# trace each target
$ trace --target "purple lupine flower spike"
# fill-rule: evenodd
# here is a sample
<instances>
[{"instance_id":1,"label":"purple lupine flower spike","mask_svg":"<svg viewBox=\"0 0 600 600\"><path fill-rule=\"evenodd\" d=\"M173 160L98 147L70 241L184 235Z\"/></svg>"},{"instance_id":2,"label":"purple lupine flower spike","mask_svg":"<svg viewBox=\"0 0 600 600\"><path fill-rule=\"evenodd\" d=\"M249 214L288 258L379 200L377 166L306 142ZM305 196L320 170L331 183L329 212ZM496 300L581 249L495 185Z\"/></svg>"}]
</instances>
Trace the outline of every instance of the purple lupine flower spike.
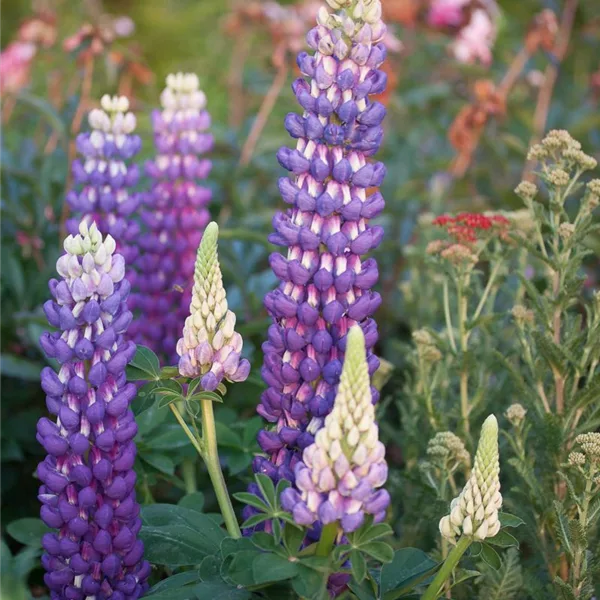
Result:
<instances>
[{"instance_id":1,"label":"purple lupine flower spike","mask_svg":"<svg viewBox=\"0 0 600 600\"><path fill-rule=\"evenodd\" d=\"M130 162L141 149L140 137L133 134L136 126L135 116L130 111L128 98L105 95L101 100L101 108L91 110L88 119L92 131L77 135L76 145L81 158L73 161L72 171L76 188L68 193L66 199L76 218L67 220L67 228L70 234L77 235L81 219L85 221L89 227L94 221L101 231L117 240L117 251L123 255L128 266L132 266L138 254L137 241L139 226L132 216L141 204L141 194L132 190L137 184L139 176L138 166ZM128 271L127 276L133 285L134 271Z\"/></svg>"},{"instance_id":2,"label":"purple lupine flower spike","mask_svg":"<svg viewBox=\"0 0 600 600\"><path fill-rule=\"evenodd\" d=\"M383 444L379 441L366 358L364 334L359 326L353 326L347 336L347 345L343 369L333 409L325 419L324 426L317 432L314 443L304 449L302 460L295 465L295 488L287 488L282 494L282 506L291 513L298 524L308 526L318 520L324 525L337 522L342 531L351 532L363 525L365 514L373 515L375 522L383 520L391 497L382 487L386 481L388 472Z\"/></svg>"},{"instance_id":3,"label":"purple lupine flower spike","mask_svg":"<svg viewBox=\"0 0 600 600\"><path fill-rule=\"evenodd\" d=\"M382 42L385 32L379 0L327 0L336 11L333 15L322 6L317 26L308 33L307 40L315 54L299 53L298 64L304 76L294 82L293 90L304 111L302 115L289 114L285 121L286 130L298 140L295 148L281 148L277 159L292 175L279 181L280 193L290 209L275 216L271 242L287 248L287 255L273 253L270 264L282 284L265 298L265 304L273 320L263 347L265 357L262 375L268 386L262 397L258 411L274 428L260 432L258 440L267 457L256 457L254 471L266 473L273 478L294 480L294 469L303 449L311 444L324 419L332 410L336 387L341 373L347 333L357 323L364 330L370 374L377 369L379 362L371 351L377 339L377 327L371 316L382 301L371 289L378 279L377 263L362 256L377 247L383 236L383 229L368 222L384 208L383 196L373 189L380 185L385 174L384 164L369 159L380 146L385 107L368 96L384 91L387 76L379 69L387 53ZM373 401L377 401L377 392L373 390Z\"/></svg>"},{"instance_id":4,"label":"purple lupine flower spike","mask_svg":"<svg viewBox=\"0 0 600 600\"><path fill-rule=\"evenodd\" d=\"M172 363L177 361L176 344L189 311L196 250L200 242L203 230L211 219L207 206L211 198L211 189L197 183L208 176L212 166L210 161L200 157L213 147L213 136L206 131L210 126L210 116L205 109L206 96L199 88L197 75L179 73L167 76L167 85L161 96L162 111L155 111L152 115L157 156L145 166L147 173L154 181L152 189L146 199L142 219L148 231L139 239L142 255L137 263L139 273L133 307L141 312L130 332L134 340L149 347Z\"/></svg>"},{"instance_id":5,"label":"purple lupine flower spike","mask_svg":"<svg viewBox=\"0 0 600 600\"><path fill-rule=\"evenodd\" d=\"M116 244L110 234L103 240L94 222L89 228L85 220L81 222L78 235L70 235L64 242L66 253L56 262L61 281L51 279L49 286L54 299L44 304L47 321L59 331L44 334L40 341L47 356L61 364L57 374L50 366L43 369L41 379L48 409L54 418L40 418L37 429L37 438L49 455L38 465L37 474L42 483L39 492L42 520L57 532L44 534L42 563L46 571L45 580L53 600L82 600L89 597L131 600L139 598L146 591L150 566L143 558L144 545L137 537L141 524L135 492L136 473L132 470L137 449L133 440L137 430L130 404L136 392L135 386L126 382L125 368L137 349L134 343L125 341L124 336L132 317L126 303L131 285L125 277L125 262L122 255L115 254Z\"/></svg>"}]
</instances>

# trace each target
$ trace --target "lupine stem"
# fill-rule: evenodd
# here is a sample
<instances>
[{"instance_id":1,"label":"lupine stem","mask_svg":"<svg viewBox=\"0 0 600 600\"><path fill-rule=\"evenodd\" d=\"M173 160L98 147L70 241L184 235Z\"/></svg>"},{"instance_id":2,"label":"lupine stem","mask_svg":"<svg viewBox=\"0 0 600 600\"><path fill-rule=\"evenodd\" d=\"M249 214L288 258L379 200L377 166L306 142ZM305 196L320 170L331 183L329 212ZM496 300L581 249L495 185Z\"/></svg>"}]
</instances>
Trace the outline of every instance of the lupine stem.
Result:
<instances>
[{"instance_id":1,"label":"lupine stem","mask_svg":"<svg viewBox=\"0 0 600 600\"><path fill-rule=\"evenodd\" d=\"M460 390L461 408L462 426L466 437L470 439L470 432L469 413L470 411L468 393L468 372L465 363L465 355L468 349L468 336L466 331L467 309L467 300L464 294L463 282L461 280L457 285L459 330L460 342L463 363L461 368L460 379Z\"/></svg>"},{"instance_id":2,"label":"lupine stem","mask_svg":"<svg viewBox=\"0 0 600 600\"><path fill-rule=\"evenodd\" d=\"M471 544L471 539L467 537L462 536L454 547L438 572L432 583L429 586L420 600L437 600L446 581L451 575L465 552Z\"/></svg>"},{"instance_id":3,"label":"lupine stem","mask_svg":"<svg viewBox=\"0 0 600 600\"><path fill-rule=\"evenodd\" d=\"M443 286L443 295L444 311L449 340L453 351L456 353L457 349L454 337L449 302L448 282L446 277Z\"/></svg>"},{"instance_id":4,"label":"lupine stem","mask_svg":"<svg viewBox=\"0 0 600 600\"><path fill-rule=\"evenodd\" d=\"M316 553L317 556L328 556L334 544L338 534L338 522L334 522L324 526L317 546Z\"/></svg>"},{"instance_id":5,"label":"lupine stem","mask_svg":"<svg viewBox=\"0 0 600 600\"><path fill-rule=\"evenodd\" d=\"M174 403L170 403L170 407L175 417L181 426L194 447L200 456L204 459L204 450L201 441L192 432L183 418L177 407Z\"/></svg>"},{"instance_id":6,"label":"lupine stem","mask_svg":"<svg viewBox=\"0 0 600 600\"><path fill-rule=\"evenodd\" d=\"M202 426L203 440L205 447L205 451L204 460L208 470L213 486L229 535L233 538L237 539L241 537L241 533L236 516L234 511L221 468L219 460L214 414L212 400L201 400L202 412Z\"/></svg>"}]
</instances>

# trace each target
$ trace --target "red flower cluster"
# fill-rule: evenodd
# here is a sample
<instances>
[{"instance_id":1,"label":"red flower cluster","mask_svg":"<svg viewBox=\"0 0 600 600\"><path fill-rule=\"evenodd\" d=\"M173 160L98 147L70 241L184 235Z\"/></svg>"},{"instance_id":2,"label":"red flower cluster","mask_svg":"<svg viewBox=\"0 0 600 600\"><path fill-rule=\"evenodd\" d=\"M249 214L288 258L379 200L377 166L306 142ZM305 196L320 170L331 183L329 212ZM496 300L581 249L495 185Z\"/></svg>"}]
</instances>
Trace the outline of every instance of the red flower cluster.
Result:
<instances>
[{"instance_id":1,"label":"red flower cluster","mask_svg":"<svg viewBox=\"0 0 600 600\"><path fill-rule=\"evenodd\" d=\"M478 239L478 232L494 229L499 231L500 236L504 234L510 223L508 219L500 215L493 215L489 216L479 213L461 213L454 217L447 215L443 215L433 220L433 224L445 228L451 236L455 238L457 242L464 243L475 243Z\"/></svg>"}]
</instances>

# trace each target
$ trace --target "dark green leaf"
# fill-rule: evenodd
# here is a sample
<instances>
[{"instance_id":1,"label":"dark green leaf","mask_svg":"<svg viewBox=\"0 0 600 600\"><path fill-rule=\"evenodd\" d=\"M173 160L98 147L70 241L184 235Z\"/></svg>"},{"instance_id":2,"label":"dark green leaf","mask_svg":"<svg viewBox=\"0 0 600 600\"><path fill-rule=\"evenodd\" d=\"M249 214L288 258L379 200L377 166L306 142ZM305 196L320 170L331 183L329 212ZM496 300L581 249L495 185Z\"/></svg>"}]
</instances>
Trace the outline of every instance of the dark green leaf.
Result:
<instances>
[{"instance_id":1,"label":"dark green leaf","mask_svg":"<svg viewBox=\"0 0 600 600\"><path fill-rule=\"evenodd\" d=\"M169 475L173 475L175 468L175 464L172 459L162 454L151 452L145 452L140 454L140 458L149 464L156 469L161 472Z\"/></svg>"},{"instance_id":2,"label":"dark green leaf","mask_svg":"<svg viewBox=\"0 0 600 600\"><path fill-rule=\"evenodd\" d=\"M517 516L504 512L499 512L498 514L501 525L503 527L515 528L525 524L523 520Z\"/></svg>"},{"instance_id":3,"label":"dark green leaf","mask_svg":"<svg viewBox=\"0 0 600 600\"><path fill-rule=\"evenodd\" d=\"M500 568L502 563L500 557L496 551L496 550L486 543L482 543L482 549L481 556L486 563L491 567L496 570Z\"/></svg>"},{"instance_id":4,"label":"dark green leaf","mask_svg":"<svg viewBox=\"0 0 600 600\"><path fill-rule=\"evenodd\" d=\"M222 576L238 585L246 587L255 585L253 566L253 560L262 554L258 549L252 550L243 550L229 556L227 560L223 565Z\"/></svg>"},{"instance_id":5,"label":"dark green leaf","mask_svg":"<svg viewBox=\"0 0 600 600\"><path fill-rule=\"evenodd\" d=\"M328 577L327 573L323 573L312 569L303 565L298 565L298 575L292 579L292 586L294 591L299 597L311 600L329 600L329 595L327 589L327 583Z\"/></svg>"},{"instance_id":6,"label":"dark green leaf","mask_svg":"<svg viewBox=\"0 0 600 600\"><path fill-rule=\"evenodd\" d=\"M486 542L495 546L504 548L513 547L519 547L519 543L517 539L511 534L504 530L500 530L498 534L491 538L487 538Z\"/></svg>"},{"instance_id":7,"label":"dark green leaf","mask_svg":"<svg viewBox=\"0 0 600 600\"><path fill-rule=\"evenodd\" d=\"M182 587L191 583L195 583L199 581L199 572L195 570L185 572L173 575L161 581L154 586L147 592L146 597L152 596L154 600L154 594L158 595L162 598L162 593L170 591L178 591L182 589ZM166 600L168 596L164 596Z\"/></svg>"},{"instance_id":8,"label":"dark green leaf","mask_svg":"<svg viewBox=\"0 0 600 600\"><path fill-rule=\"evenodd\" d=\"M270 477L264 474L256 474L256 480L266 502L272 507L277 506L277 501L275 489L273 482Z\"/></svg>"},{"instance_id":9,"label":"dark green leaf","mask_svg":"<svg viewBox=\"0 0 600 600\"><path fill-rule=\"evenodd\" d=\"M183 497L179 500L178 505L185 508L196 511L201 512L204 506L204 494L199 491L198 492L194 492Z\"/></svg>"},{"instance_id":10,"label":"dark green leaf","mask_svg":"<svg viewBox=\"0 0 600 600\"><path fill-rule=\"evenodd\" d=\"M360 550L361 552L370 556L381 563L391 563L394 558L394 552L391 546L384 542L374 541L360 546Z\"/></svg>"},{"instance_id":11,"label":"dark green leaf","mask_svg":"<svg viewBox=\"0 0 600 600\"><path fill-rule=\"evenodd\" d=\"M194 587L195 597L199 600L204 600L208 599L213 600L248 600L252 596L250 592L228 584L222 581L211 581L209 582L203 582Z\"/></svg>"},{"instance_id":12,"label":"dark green leaf","mask_svg":"<svg viewBox=\"0 0 600 600\"><path fill-rule=\"evenodd\" d=\"M297 575L299 565L275 554L261 554L253 560L252 567L254 580L256 584L262 584L271 582L287 580Z\"/></svg>"},{"instance_id":13,"label":"dark green leaf","mask_svg":"<svg viewBox=\"0 0 600 600\"><path fill-rule=\"evenodd\" d=\"M24 518L12 522L7 525L6 530L10 536L22 544L34 547L41 547L41 539L44 534L52 531L40 519L34 518Z\"/></svg>"},{"instance_id":14,"label":"dark green leaf","mask_svg":"<svg viewBox=\"0 0 600 600\"><path fill-rule=\"evenodd\" d=\"M284 527L283 536L283 542L289 554L295 556L298 552L301 546L305 536L305 533L303 529L292 525L293 524L286 523Z\"/></svg>"},{"instance_id":15,"label":"dark green leaf","mask_svg":"<svg viewBox=\"0 0 600 600\"><path fill-rule=\"evenodd\" d=\"M142 380L159 380L161 376L159 360L157 356L148 348L144 346L138 346L136 353L127 370L127 378L129 381Z\"/></svg>"},{"instance_id":16,"label":"dark green leaf","mask_svg":"<svg viewBox=\"0 0 600 600\"><path fill-rule=\"evenodd\" d=\"M247 492L239 492L234 494L233 493L234 498L241 502L254 507L262 511L267 512L269 508L262 499L255 495Z\"/></svg>"},{"instance_id":17,"label":"dark green leaf","mask_svg":"<svg viewBox=\"0 0 600 600\"><path fill-rule=\"evenodd\" d=\"M383 566L381 570L380 581L380 593L382 598L388 592L401 588L406 589L407 593L411 589L410 584L418 581L434 572L439 565L420 550L415 548L403 548L395 552L392 562Z\"/></svg>"},{"instance_id":18,"label":"dark green leaf","mask_svg":"<svg viewBox=\"0 0 600 600\"><path fill-rule=\"evenodd\" d=\"M367 567L365 559L362 553L357 550L353 550L350 554L349 559L350 557L352 575L355 581L360 584L364 579L366 575Z\"/></svg>"},{"instance_id":19,"label":"dark green leaf","mask_svg":"<svg viewBox=\"0 0 600 600\"><path fill-rule=\"evenodd\" d=\"M3 377L11 377L27 381L40 381L40 373L44 365L29 360L16 355L4 353L0 355L0 371Z\"/></svg>"}]
</instances>

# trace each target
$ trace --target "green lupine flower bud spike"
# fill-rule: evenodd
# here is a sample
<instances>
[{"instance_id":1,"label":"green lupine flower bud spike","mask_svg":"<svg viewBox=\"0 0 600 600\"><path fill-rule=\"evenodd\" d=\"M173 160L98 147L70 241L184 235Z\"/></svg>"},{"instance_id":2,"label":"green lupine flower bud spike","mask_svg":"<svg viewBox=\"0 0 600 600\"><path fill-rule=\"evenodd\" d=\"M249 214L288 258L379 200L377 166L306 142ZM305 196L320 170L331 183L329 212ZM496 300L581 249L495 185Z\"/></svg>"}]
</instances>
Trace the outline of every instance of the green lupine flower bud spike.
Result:
<instances>
[{"instance_id":1,"label":"green lupine flower bud spike","mask_svg":"<svg viewBox=\"0 0 600 600\"><path fill-rule=\"evenodd\" d=\"M454 543L457 537L462 535L469 536L476 540L482 540L493 537L500 531L500 524L498 512L502 505L502 496L500 492L499 468L498 433L498 424L494 415L490 415L483 424L479 443L471 475L459 496L452 501L450 514L440 520L439 528L442 535Z\"/></svg>"},{"instance_id":2,"label":"green lupine flower bud spike","mask_svg":"<svg viewBox=\"0 0 600 600\"><path fill-rule=\"evenodd\" d=\"M207 226L198 250L195 266L194 283L190 308L190 315L186 320L182 336L177 345L177 352L180 357L179 366L180 374L187 377L202 377L201 384L205 390L214 391L223 379L233 382L245 380L249 373L250 365L246 359L240 359L243 341L239 333L235 332L236 316L228 307L217 251L218 227L213 221Z\"/></svg>"}]
</instances>

